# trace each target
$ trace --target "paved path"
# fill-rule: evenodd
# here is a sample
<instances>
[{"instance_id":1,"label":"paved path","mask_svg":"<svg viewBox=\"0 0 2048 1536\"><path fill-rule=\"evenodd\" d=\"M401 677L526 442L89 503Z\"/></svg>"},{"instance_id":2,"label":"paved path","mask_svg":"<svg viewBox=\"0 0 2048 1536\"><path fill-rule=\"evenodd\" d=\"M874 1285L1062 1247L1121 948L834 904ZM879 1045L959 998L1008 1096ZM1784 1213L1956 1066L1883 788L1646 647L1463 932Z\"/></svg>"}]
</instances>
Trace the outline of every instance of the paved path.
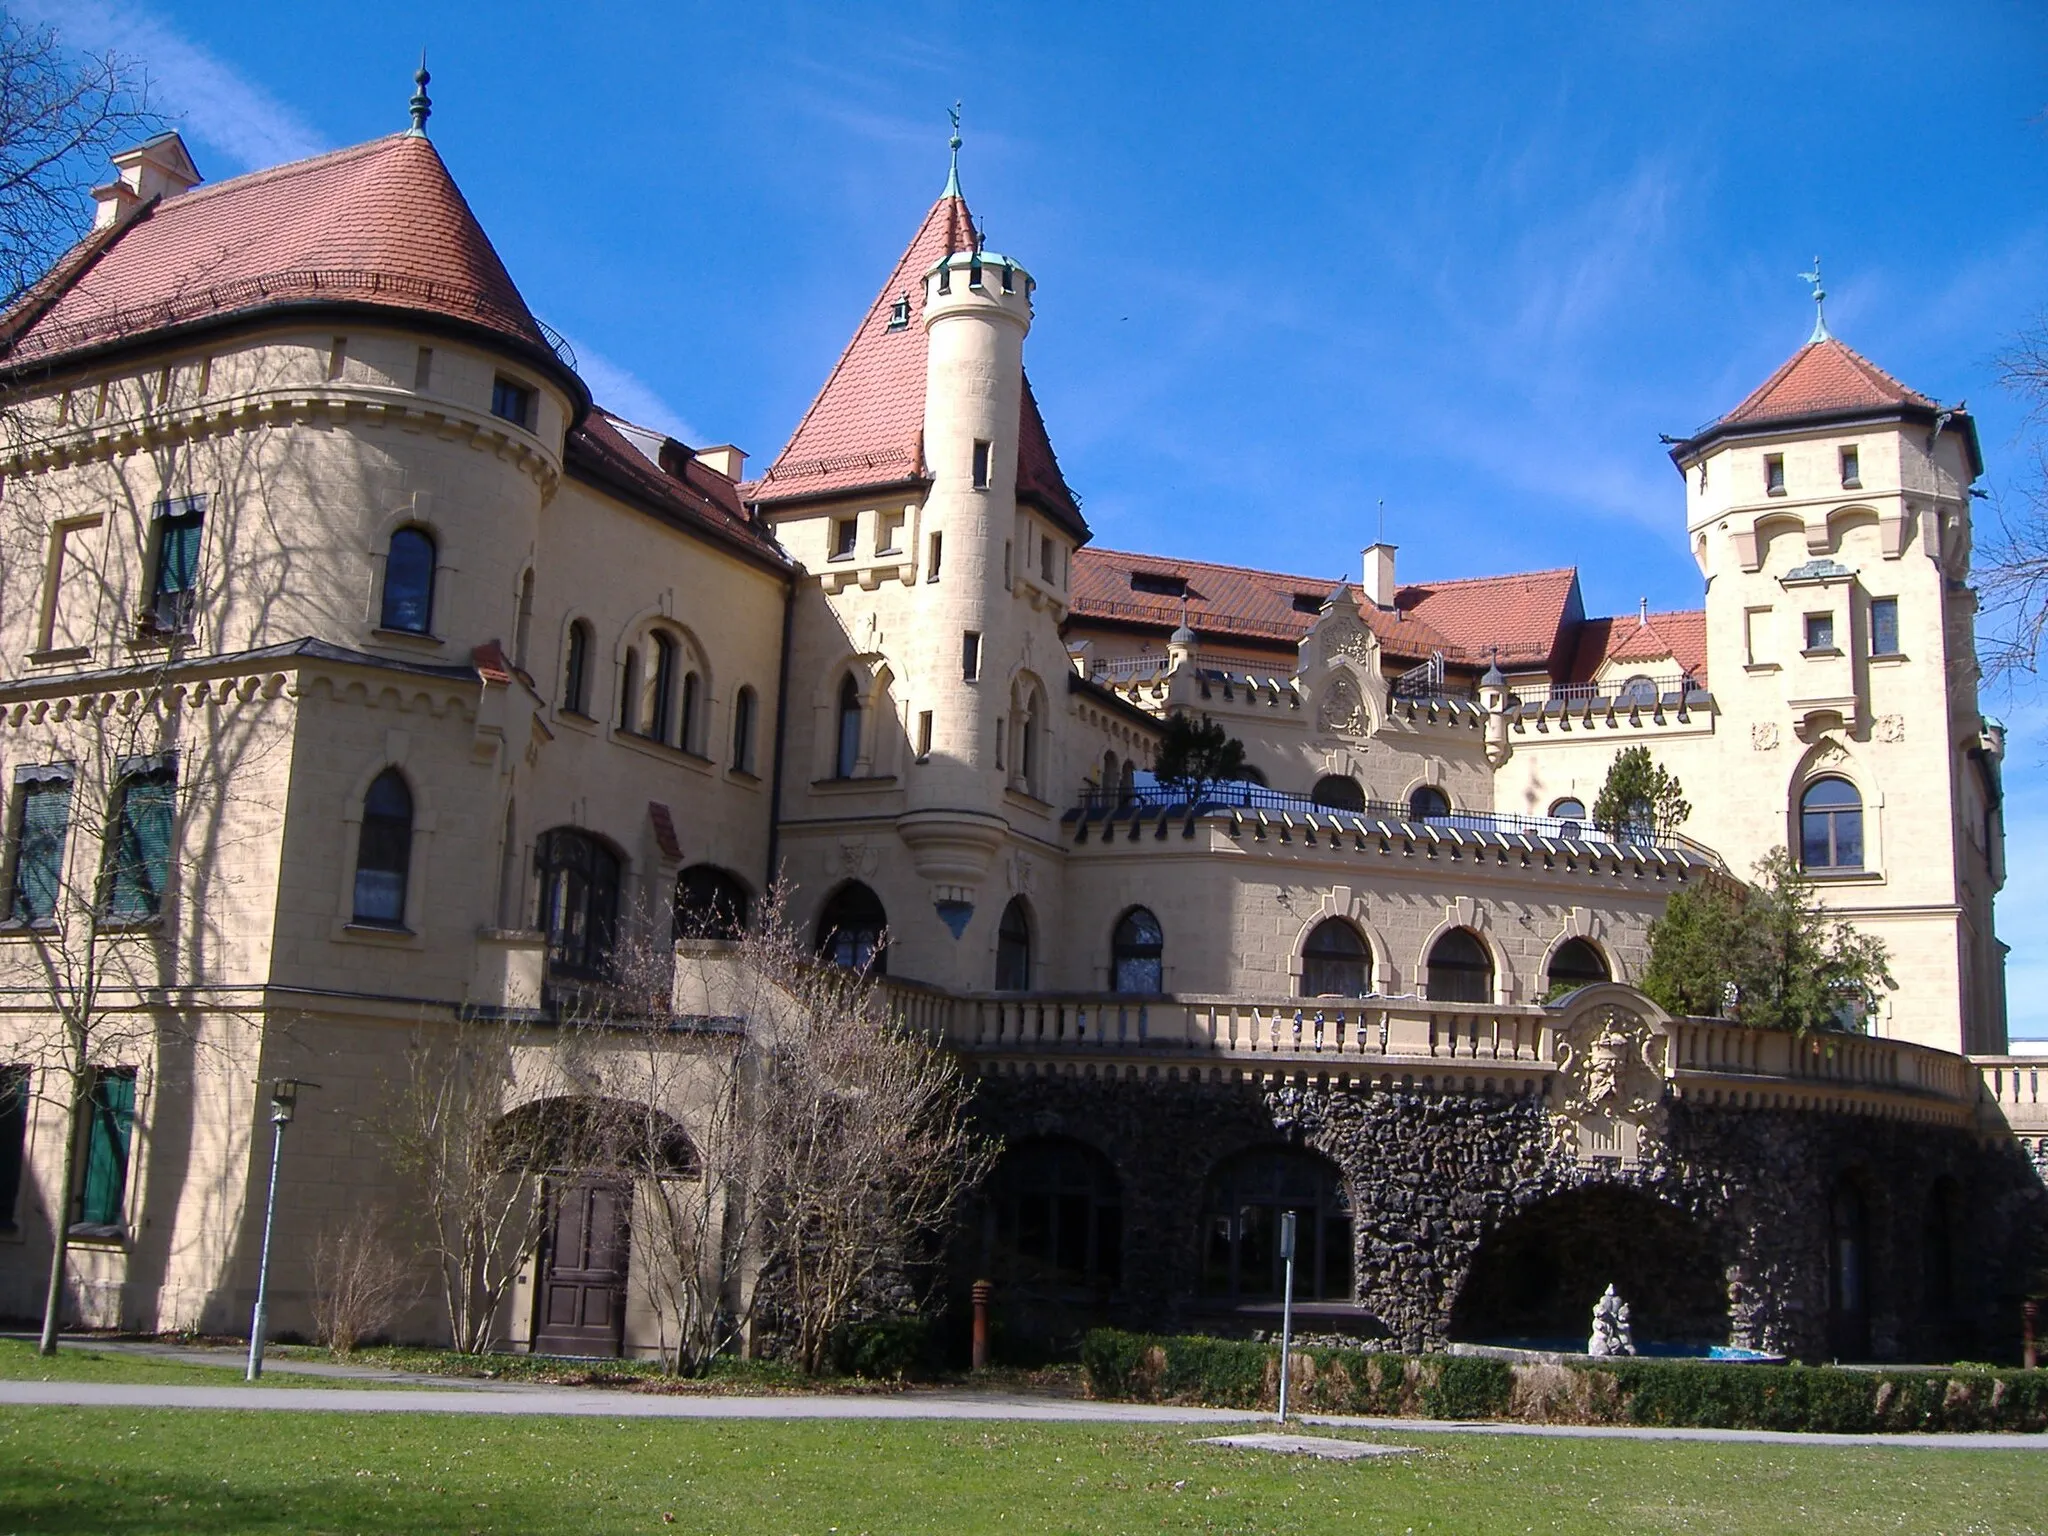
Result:
<instances>
[{"instance_id":1,"label":"paved path","mask_svg":"<svg viewBox=\"0 0 2048 1536\"><path fill-rule=\"evenodd\" d=\"M45 1405L104 1408L455 1414L504 1416L553 1415L619 1419L989 1421L1155 1424L1240 1424L1268 1418L1252 1412L1007 1394L911 1391L885 1394L767 1396L677 1395L487 1383L495 1389L431 1392L235 1385L189 1386L87 1382L0 1381L0 1406ZM1727 1430L1489 1424L1340 1416L1308 1416L1297 1421L1306 1426L1363 1430L1400 1436L1471 1434L1592 1439L1677 1440L1829 1447L1889 1446L1926 1450L2048 1450L2048 1435L1996 1434L1914 1435L1826 1435Z\"/></svg>"}]
</instances>

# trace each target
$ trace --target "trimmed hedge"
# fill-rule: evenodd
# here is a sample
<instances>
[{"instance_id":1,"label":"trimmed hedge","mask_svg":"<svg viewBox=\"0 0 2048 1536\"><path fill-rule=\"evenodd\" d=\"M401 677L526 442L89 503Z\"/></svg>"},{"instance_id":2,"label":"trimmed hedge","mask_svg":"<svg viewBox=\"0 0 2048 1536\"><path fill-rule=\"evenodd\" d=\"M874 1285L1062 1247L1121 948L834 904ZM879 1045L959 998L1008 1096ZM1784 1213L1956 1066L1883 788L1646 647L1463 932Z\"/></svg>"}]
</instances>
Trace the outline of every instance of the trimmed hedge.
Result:
<instances>
[{"instance_id":1,"label":"trimmed hedge","mask_svg":"<svg viewBox=\"0 0 2048 1536\"><path fill-rule=\"evenodd\" d=\"M2048 1428L2048 1371L1976 1367L1894 1371L1640 1358L1544 1365L1453 1355L1418 1356L1318 1348L1294 1351L1290 1405L1309 1413L1826 1432L1970 1431L2040 1432ZM1277 1406L1278 1352L1273 1345L1205 1338L1141 1335L1103 1328L1085 1336L1081 1355L1091 1393L1099 1397L1267 1410Z\"/></svg>"}]
</instances>

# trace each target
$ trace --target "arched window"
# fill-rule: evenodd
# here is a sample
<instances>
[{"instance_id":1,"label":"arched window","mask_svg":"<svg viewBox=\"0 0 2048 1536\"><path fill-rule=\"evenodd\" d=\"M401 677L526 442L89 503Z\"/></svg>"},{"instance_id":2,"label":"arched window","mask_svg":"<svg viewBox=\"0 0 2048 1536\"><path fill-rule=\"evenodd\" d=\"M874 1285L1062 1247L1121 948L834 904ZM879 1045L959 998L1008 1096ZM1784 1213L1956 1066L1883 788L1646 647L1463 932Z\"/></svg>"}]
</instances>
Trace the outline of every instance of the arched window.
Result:
<instances>
[{"instance_id":1,"label":"arched window","mask_svg":"<svg viewBox=\"0 0 2048 1536\"><path fill-rule=\"evenodd\" d=\"M354 890L353 921L380 926L403 927L414 817L413 797L400 771L388 767L374 779L365 796L359 838Z\"/></svg>"},{"instance_id":2,"label":"arched window","mask_svg":"<svg viewBox=\"0 0 2048 1536\"><path fill-rule=\"evenodd\" d=\"M1114 1287L1121 1279L1122 1209L1120 1183L1111 1162L1092 1147L1066 1138L1042 1138L1019 1142L1005 1149L989 1179L984 1232L989 1268L1014 1285L1059 1288Z\"/></svg>"},{"instance_id":3,"label":"arched window","mask_svg":"<svg viewBox=\"0 0 2048 1536\"><path fill-rule=\"evenodd\" d=\"M564 673L563 706L565 710L581 715L588 715L589 700L588 695L590 656L592 637L591 627L579 618L571 624L568 634Z\"/></svg>"},{"instance_id":4,"label":"arched window","mask_svg":"<svg viewBox=\"0 0 2048 1536\"><path fill-rule=\"evenodd\" d=\"M1864 863L1863 816L1860 795L1854 786L1844 779L1830 777L1817 780L1806 789L1801 798L1801 864L1806 869L1861 869Z\"/></svg>"},{"instance_id":5,"label":"arched window","mask_svg":"<svg viewBox=\"0 0 2048 1536\"><path fill-rule=\"evenodd\" d=\"M690 669L683 677L680 727L677 743L684 751L699 752L702 683L700 673Z\"/></svg>"},{"instance_id":6,"label":"arched window","mask_svg":"<svg viewBox=\"0 0 2048 1536\"><path fill-rule=\"evenodd\" d=\"M674 897L674 933L677 938L693 937L728 940L737 939L750 923L751 896L744 884L729 871L714 865L703 864L684 869L678 877Z\"/></svg>"},{"instance_id":7,"label":"arched window","mask_svg":"<svg viewBox=\"0 0 2048 1536\"><path fill-rule=\"evenodd\" d=\"M1617 704L1629 707L1653 707L1658 703L1660 695L1656 682L1649 675L1637 674L1627 677L1616 696Z\"/></svg>"},{"instance_id":8,"label":"arched window","mask_svg":"<svg viewBox=\"0 0 2048 1536\"><path fill-rule=\"evenodd\" d=\"M751 687L742 687L736 696L734 708L731 766L735 771L752 773L754 765L754 738L757 695Z\"/></svg>"},{"instance_id":9,"label":"arched window","mask_svg":"<svg viewBox=\"0 0 2048 1536\"><path fill-rule=\"evenodd\" d=\"M1447 817L1452 809L1449 798L1442 790L1432 786L1420 786L1411 792L1408 803L1411 819L1418 822Z\"/></svg>"},{"instance_id":10,"label":"arched window","mask_svg":"<svg viewBox=\"0 0 2048 1536\"><path fill-rule=\"evenodd\" d=\"M1550 808L1549 815L1560 823L1555 834L1562 839L1577 840L1583 835L1586 812L1583 802L1575 797L1568 797L1556 801Z\"/></svg>"},{"instance_id":11,"label":"arched window","mask_svg":"<svg viewBox=\"0 0 2048 1536\"><path fill-rule=\"evenodd\" d=\"M1611 980L1611 974L1605 958L1597 947L1584 938L1573 938L1558 947L1551 957L1547 971L1547 996L1555 997L1583 986Z\"/></svg>"},{"instance_id":12,"label":"arched window","mask_svg":"<svg viewBox=\"0 0 2048 1536\"><path fill-rule=\"evenodd\" d=\"M639 718L639 697L641 677L640 653L637 648L628 646L624 658L619 713L619 729L629 733L636 731Z\"/></svg>"},{"instance_id":13,"label":"arched window","mask_svg":"<svg viewBox=\"0 0 2048 1536\"><path fill-rule=\"evenodd\" d=\"M1311 798L1316 805L1343 812L1363 812L1367 806L1363 789L1354 777L1334 774L1321 777L1313 788Z\"/></svg>"},{"instance_id":14,"label":"arched window","mask_svg":"<svg viewBox=\"0 0 2048 1536\"><path fill-rule=\"evenodd\" d=\"M653 658L646 716L646 734L650 739L673 745L674 695L677 647L672 636L656 630L651 636Z\"/></svg>"},{"instance_id":15,"label":"arched window","mask_svg":"<svg viewBox=\"0 0 2048 1536\"><path fill-rule=\"evenodd\" d=\"M850 969L870 971L876 975L886 974L886 912L877 895L861 882L851 882L837 890L821 911L817 926L817 950L833 962Z\"/></svg>"},{"instance_id":16,"label":"arched window","mask_svg":"<svg viewBox=\"0 0 2048 1536\"><path fill-rule=\"evenodd\" d=\"M835 778L850 779L858 776L861 750L863 706L859 688L853 675L849 674L842 682L838 695Z\"/></svg>"},{"instance_id":17,"label":"arched window","mask_svg":"<svg viewBox=\"0 0 2048 1536\"><path fill-rule=\"evenodd\" d=\"M1490 953L1480 939L1467 928L1455 928L1444 934L1430 950L1427 968L1427 997L1433 1001L1484 1003L1493 1001L1494 968Z\"/></svg>"},{"instance_id":18,"label":"arched window","mask_svg":"<svg viewBox=\"0 0 2048 1536\"><path fill-rule=\"evenodd\" d=\"M1279 1148L1245 1153L1221 1164L1208 1181L1204 1199L1203 1292L1252 1300L1281 1295L1284 1269L1279 1240L1282 1213L1292 1210L1297 1216L1295 1295L1303 1300L1348 1301L1352 1299L1353 1249L1351 1214L1345 1188L1337 1169L1325 1159L1303 1151Z\"/></svg>"},{"instance_id":19,"label":"arched window","mask_svg":"<svg viewBox=\"0 0 2048 1536\"><path fill-rule=\"evenodd\" d=\"M398 529L390 539L385 566L380 627L387 630L424 634L431 633L436 567L436 544L430 533L416 526Z\"/></svg>"},{"instance_id":20,"label":"arched window","mask_svg":"<svg viewBox=\"0 0 2048 1536\"><path fill-rule=\"evenodd\" d=\"M1163 934L1157 918L1144 907L1134 907L1123 915L1113 931L1110 983L1113 992L1156 996L1163 991Z\"/></svg>"},{"instance_id":21,"label":"arched window","mask_svg":"<svg viewBox=\"0 0 2048 1536\"><path fill-rule=\"evenodd\" d=\"M1021 896L1012 898L1005 908L999 922L995 986L998 991L1026 991L1030 989L1032 950L1032 934L1028 903Z\"/></svg>"},{"instance_id":22,"label":"arched window","mask_svg":"<svg viewBox=\"0 0 2048 1536\"><path fill-rule=\"evenodd\" d=\"M1046 710L1044 693L1034 680L1021 676L1012 685L1009 721L1009 737L1012 747L1009 782L1011 786L1039 798L1044 798L1043 772L1046 734ZM1001 733L999 729L998 750L1000 755Z\"/></svg>"},{"instance_id":23,"label":"arched window","mask_svg":"<svg viewBox=\"0 0 2048 1536\"><path fill-rule=\"evenodd\" d=\"M1303 951L1302 996L1364 997L1371 992L1371 952L1366 940L1353 924L1341 918L1330 918L1317 925L1308 937Z\"/></svg>"},{"instance_id":24,"label":"arched window","mask_svg":"<svg viewBox=\"0 0 2048 1536\"><path fill-rule=\"evenodd\" d=\"M541 887L537 926L547 935L550 968L560 974L601 979L608 970L616 939L622 861L606 844L582 829L562 827L545 832L536 842L536 865Z\"/></svg>"}]
</instances>

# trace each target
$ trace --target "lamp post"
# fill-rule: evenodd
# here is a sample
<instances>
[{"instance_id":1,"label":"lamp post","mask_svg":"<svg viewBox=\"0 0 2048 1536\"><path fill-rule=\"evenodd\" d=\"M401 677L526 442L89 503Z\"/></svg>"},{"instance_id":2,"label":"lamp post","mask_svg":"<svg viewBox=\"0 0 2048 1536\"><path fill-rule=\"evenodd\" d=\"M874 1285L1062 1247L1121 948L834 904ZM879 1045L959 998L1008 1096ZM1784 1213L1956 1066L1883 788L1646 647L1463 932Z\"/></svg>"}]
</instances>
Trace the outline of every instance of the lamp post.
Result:
<instances>
[{"instance_id":1,"label":"lamp post","mask_svg":"<svg viewBox=\"0 0 2048 1536\"><path fill-rule=\"evenodd\" d=\"M1297 1224L1297 1214L1291 1210L1282 1213L1280 1227L1280 1254L1284 1262L1283 1303L1283 1321L1279 1373L1277 1422L1284 1425L1286 1421L1290 1378L1291 1328L1291 1310L1294 1282Z\"/></svg>"},{"instance_id":2,"label":"lamp post","mask_svg":"<svg viewBox=\"0 0 2048 1536\"><path fill-rule=\"evenodd\" d=\"M246 1379L254 1383L261 1376L267 1318L267 1284L283 1131L293 1118L299 1089L319 1085L292 1079L277 1079L272 1083L270 1116L274 1129L273 1148L260 1259L257 1292L252 1321Z\"/></svg>"}]
</instances>

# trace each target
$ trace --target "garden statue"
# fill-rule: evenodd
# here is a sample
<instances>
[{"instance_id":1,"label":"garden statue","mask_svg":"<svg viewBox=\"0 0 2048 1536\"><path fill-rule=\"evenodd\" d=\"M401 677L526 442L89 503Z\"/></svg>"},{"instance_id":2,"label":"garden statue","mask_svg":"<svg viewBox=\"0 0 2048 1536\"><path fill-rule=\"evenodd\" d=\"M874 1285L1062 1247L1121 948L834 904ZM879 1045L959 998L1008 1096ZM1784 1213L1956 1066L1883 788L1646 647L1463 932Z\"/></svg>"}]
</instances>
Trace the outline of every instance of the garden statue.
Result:
<instances>
[{"instance_id":1,"label":"garden statue","mask_svg":"<svg viewBox=\"0 0 2048 1536\"><path fill-rule=\"evenodd\" d=\"M1586 1352L1595 1357L1632 1356L1636 1353L1632 1337L1628 1305L1618 1295L1611 1283L1594 1306L1592 1317L1592 1329Z\"/></svg>"}]
</instances>

